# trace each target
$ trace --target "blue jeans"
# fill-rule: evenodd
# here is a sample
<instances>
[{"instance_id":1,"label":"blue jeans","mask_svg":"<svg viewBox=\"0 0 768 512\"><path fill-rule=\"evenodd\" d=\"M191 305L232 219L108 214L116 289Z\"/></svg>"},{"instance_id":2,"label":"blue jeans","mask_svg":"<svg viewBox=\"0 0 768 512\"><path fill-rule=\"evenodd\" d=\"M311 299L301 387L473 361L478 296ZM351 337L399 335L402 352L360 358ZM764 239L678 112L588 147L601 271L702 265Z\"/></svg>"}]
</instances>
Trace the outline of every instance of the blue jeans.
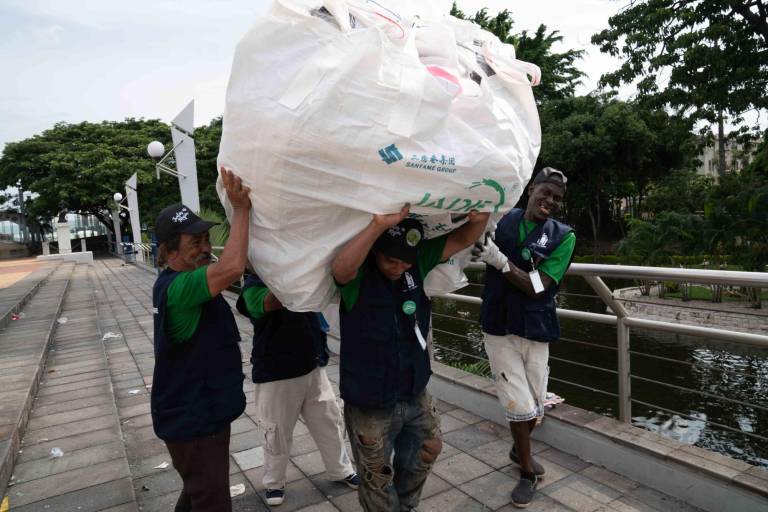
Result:
<instances>
[{"instance_id":1,"label":"blue jeans","mask_svg":"<svg viewBox=\"0 0 768 512\"><path fill-rule=\"evenodd\" d=\"M397 403L391 409L367 409L345 404L344 410L346 426L358 472L362 480L358 493L361 506L367 512L399 512L413 510L418 504L423 486L442 446L439 416L430 396L425 390L410 401Z\"/></svg>"}]
</instances>

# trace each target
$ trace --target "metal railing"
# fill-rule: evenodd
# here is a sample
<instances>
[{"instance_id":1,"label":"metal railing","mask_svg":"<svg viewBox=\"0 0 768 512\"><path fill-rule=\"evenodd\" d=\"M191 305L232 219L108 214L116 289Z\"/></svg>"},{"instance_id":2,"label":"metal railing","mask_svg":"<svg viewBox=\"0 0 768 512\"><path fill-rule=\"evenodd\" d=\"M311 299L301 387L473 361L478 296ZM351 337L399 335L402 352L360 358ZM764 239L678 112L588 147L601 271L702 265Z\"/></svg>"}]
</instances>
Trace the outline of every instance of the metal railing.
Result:
<instances>
[{"instance_id":1,"label":"metal railing","mask_svg":"<svg viewBox=\"0 0 768 512\"><path fill-rule=\"evenodd\" d=\"M747 406L763 411L768 411L768 407L756 404L750 404L716 393L688 388L632 374L630 364L630 355L644 356L679 363L685 362L630 350L632 331L640 329L687 335L712 341L768 348L768 336L759 334L642 318L630 315L620 300L616 299L602 278L608 278L665 281L759 288L768 288L768 273L610 265L588 264L572 264L566 275L582 277L613 314L605 314L558 308L557 313L560 318L616 326L616 347L575 340L563 340L617 352L617 370L566 360L562 362L614 374L618 377L618 389L615 393L549 376L551 380L618 398L619 420L630 423L633 403L690 418L686 413L669 409L632 398L632 380L660 385L667 388L696 393L706 397ZM452 293L436 296L444 299L473 304L482 304L482 298ZM767 442L768 438L757 433L741 431L706 419L710 425L740 433ZM468 268L476 270L485 270L485 265L472 263ZM460 334L436 330L443 333L464 337ZM477 355L465 354L479 360ZM465 320L465 318L449 317L454 319ZM447 316L438 313L434 316Z\"/></svg>"}]
</instances>

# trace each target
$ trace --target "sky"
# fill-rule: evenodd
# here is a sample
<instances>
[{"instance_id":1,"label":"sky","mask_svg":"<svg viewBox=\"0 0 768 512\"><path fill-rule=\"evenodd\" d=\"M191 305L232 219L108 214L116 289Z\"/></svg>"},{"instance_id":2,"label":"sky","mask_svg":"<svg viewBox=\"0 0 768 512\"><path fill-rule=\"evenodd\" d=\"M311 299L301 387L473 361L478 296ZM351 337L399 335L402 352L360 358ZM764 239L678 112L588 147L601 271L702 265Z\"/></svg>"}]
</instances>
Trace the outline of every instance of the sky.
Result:
<instances>
[{"instance_id":1,"label":"sky","mask_svg":"<svg viewBox=\"0 0 768 512\"><path fill-rule=\"evenodd\" d=\"M21 140L41 132L59 122L121 120L127 117L158 118L169 122L193 97L195 101L195 125L200 126L223 113L226 86L235 46L257 17L268 11L271 0L131 0L1 0L0 5L0 68L4 77L0 82L0 150L9 142ZM585 49L585 58L577 65L588 75L578 92L584 94L594 89L601 74L618 66L618 61L602 54L590 42L591 35L607 27L607 19L625 4L613 0L542 0L536 1L458 0L459 8L469 15L486 6L492 14L506 8L510 10L515 21L514 31L534 30L543 22L551 30L559 30L565 38L562 48Z\"/></svg>"}]
</instances>

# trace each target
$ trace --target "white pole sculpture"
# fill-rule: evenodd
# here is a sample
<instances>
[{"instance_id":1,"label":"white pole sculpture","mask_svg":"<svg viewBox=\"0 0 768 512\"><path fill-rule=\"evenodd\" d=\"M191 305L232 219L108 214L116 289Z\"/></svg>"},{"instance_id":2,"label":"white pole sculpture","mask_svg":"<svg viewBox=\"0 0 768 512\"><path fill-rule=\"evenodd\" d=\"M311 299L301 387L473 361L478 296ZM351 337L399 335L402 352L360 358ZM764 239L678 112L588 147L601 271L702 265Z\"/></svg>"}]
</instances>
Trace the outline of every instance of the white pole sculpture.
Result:
<instances>
[{"instance_id":1,"label":"white pole sculpture","mask_svg":"<svg viewBox=\"0 0 768 512\"><path fill-rule=\"evenodd\" d=\"M154 141L149 144L147 149L149 156L155 159L159 159L156 164L157 179L159 179L161 171L177 177L179 182L182 203L192 209L195 213L199 213L200 209L195 152L193 135L194 129L194 99L171 121L171 133L174 146L168 153L164 154L165 149L162 143ZM175 154L176 167L175 171L163 163L171 154Z\"/></svg>"},{"instance_id":2,"label":"white pole sculpture","mask_svg":"<svg viewBox=\"0 0 768 512\"><path fill-rule=\"evenodd\" d=\"M144 258L143 252L138 245L142 243L141 234L141 227L139 213L139 208L137 192L137 175L135 172L125 183L126 194L133 238L136 261L143 262Z\"/></svg>"}]
</instances>

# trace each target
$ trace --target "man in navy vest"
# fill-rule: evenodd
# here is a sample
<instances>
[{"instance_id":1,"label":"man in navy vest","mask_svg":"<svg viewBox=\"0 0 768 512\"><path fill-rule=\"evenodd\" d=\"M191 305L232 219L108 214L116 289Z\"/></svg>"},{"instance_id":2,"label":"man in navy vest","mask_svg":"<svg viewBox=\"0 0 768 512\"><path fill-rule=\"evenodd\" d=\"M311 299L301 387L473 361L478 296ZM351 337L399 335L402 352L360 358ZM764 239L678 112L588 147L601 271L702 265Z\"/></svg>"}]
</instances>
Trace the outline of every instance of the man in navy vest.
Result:
<instances>
[{"instance_id":1,"label":"man in navy vest","mask_svg":"<svg viewBox=\"0 0 768 512\"><path fill-rule=\"evenodd\" d=\"M494 377L499 400L506 411L514 441L509 457L521 467L521 479L512 493L512 503L521 509L532 501L539 477L545 473L544 468L531 457L530 433L543 415L548 373L548 343L559 339L560 329L556 313L555 294L571 261L576 239L572 228L550 218L561 206L566 189L567 180L563 173L547 167L535 176L528 188L529 198L526 210L514 208L499 221L493 239L487 237L484 244L478 243L473 251L475 259L487 263L481 317L485 347Z\"/></svg>"},{"instance_id":2,"label":"man in navy vest","mask_svg":"<svg viewBox=\"0 0 768 512\"><path fill-rule=\"evenodd\" d=\"M414 509L418 504L424 483L442 447L439 418L426 388L431 372L426 342L430 326L431 305L423 289L423 280L435 266L476 241L485 228L489 213L470 212L467 223L446 236L423 241L423 228L418 220L406 218L408 211L407 205L398 214L374 215L370 224L347 243L332 262L332 273L341 290L340 320L341 336L340 385L346 423L352 449L362 480L358 493L363 510L371 512L400 512Z\"/></svg>"},{"instance_id":3,"label":"man in navy vest","mask_svg":"<svg viewBox=\"0 0 768 512\"><path fill-rule=\"evenodd\" d=\"M153 288L155 364L151 397L151 412L155 434L165 442L175 468L183 479L183 488L175 508L176 512L231 511L229 488L229 455L230 423L242 414L245 408L241 354L239 346L240 336L231 309L220 293L242 275L246 262L250 203L248 190L235 175L222 168L221 177L233 210L230 233L220 259L212 264L208 231L215 223L202 220L186 206L178 204L167 207L157 217L155 230L159 246L160 265L165 267Z\"/></svg>"},{"instance_id":4,"label":"man in navy vest","mask_svg":"<svg viewBox=\"0 0 768 512\"><path fill-rule=\"evenodd\" d=\"M253 325L252 378L255 385L256 418L258 426L265 436L265 467L263 479L267 504L273 507L282 504L285 496L286 471L293 441L294 429L300 414L317 445L329 479L341 482L354 489L358 489L359 481L345 448L341 414L333 389L325 371L329 356L322 315L314 312L294 312L284 308L280 301L257 275L251 274L246 280L237 304L238 311L251 319Z\"/></svg>"}]
</instances>

